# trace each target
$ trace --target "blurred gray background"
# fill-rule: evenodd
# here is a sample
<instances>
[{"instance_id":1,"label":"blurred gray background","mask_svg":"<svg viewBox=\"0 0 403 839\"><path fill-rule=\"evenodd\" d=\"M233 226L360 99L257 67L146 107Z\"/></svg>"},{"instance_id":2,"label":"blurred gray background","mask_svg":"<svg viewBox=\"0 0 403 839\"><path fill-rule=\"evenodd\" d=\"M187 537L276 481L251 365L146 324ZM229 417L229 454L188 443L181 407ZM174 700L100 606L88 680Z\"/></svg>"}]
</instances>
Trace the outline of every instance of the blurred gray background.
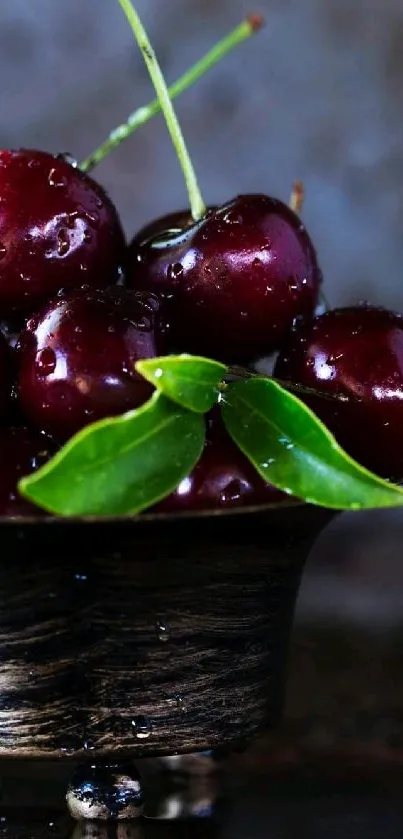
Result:
<instances>
[{"instance_id":1,"label":"blurred gray background","mask_svg":"<svg viewBox=\"0 0 403 839\"><path fill-rule=\"evenodd\" d=\"M366 298L403 308L402 176L403 172L403 4L398 0L139 0L137 5L150 32L166 76L171 82L250 11L259 11L267 18L267 27L178 100L177 107L207 201L223 201L242 191L263 190L287 200L293 179L303 178L308 192L304 215L318 250L332 304ZM142 60L117 0L0 0L0 145L32 145L55 151L68 150L81 159L135 107L147 102L153 92ZM183 181L161 116L136 134L99 168L97 175L119 205L128 234L149 217L186 203Z\"/></svg>"},{"instance_id":2,"label":"blurred gray background","mask_svg":"<svg viewBox=\"0 0 403 839\"><path fill-rule=\"evenodd\" d=\"M177 108L207 202L221 202L243 191L264 191L288 201L291 184L296 177L304 180L307 193L304 216L318 251L331 304L368 299L403 310L403 190L403 5L401 0L138 0L137 6L149 30L167 79L171 82L249 12L261 12L268 20L264 31L224 61L178 101ZM132 110L154 96L145 68L117 0L0 0L0 146L38 146L55 152L68 151L81 160ZM341 516L318 543L300 596L299 617L319 611L377 625L403 618L403 586L396 586L397 578L403 580L403 516L396 514ZM99 167L96 175L118 204L128 235L144 222L165 211L182 207L187 202L183 181L161 116L137 133Z\"/></svg>"}]
</instances>

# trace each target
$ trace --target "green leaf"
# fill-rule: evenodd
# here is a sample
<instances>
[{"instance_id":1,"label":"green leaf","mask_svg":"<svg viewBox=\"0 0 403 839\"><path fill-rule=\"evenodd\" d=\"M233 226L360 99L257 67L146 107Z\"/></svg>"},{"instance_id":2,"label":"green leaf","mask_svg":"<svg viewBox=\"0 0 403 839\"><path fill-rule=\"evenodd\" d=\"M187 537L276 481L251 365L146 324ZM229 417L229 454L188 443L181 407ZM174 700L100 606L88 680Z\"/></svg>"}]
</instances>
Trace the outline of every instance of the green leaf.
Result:
<instances>
[{"instance_id":1,"label":"green leaf","mask_svg":"<svg viewBox=\"0 0 403 839\"><path fill-rule=\"evenodd\" d=\"M204 358L185 354L138 361L135 369L166 396L181 406L197 413L206 413L217 403L219 394L219 384L227 372L227 367L219 362Z\"/></svg>"},{"instance_id":2,"label":"green leaf","mask_svg":"<svg viewBox=\"0 0 403 839\"><path fill-rule=\"evenodd\" d=\"M228 386L222 408L224 422L230 435L264 479L284 491L308 502L333 509L348 510L403 506L403 490L374 475L355 462L343 451L317 417L296 397L271 380L262 378L236 382Z\"/></svg>"},{"instance_id":3,"label":"green leaf","mask_svg":"<svg viewBox=\"0 0 403 839\"><path fill-rule=\"evenodd\" d=\"M205 438L205 425L203 417L180 408L156 392L144 406L119 417L102 420L80 431L41 469L20 481L19 486L21 494L49 512L65 516L78 515L104 516L134 514L152 505L167 495L192 471L202 452Z\"/></svg>"}]
</instances>

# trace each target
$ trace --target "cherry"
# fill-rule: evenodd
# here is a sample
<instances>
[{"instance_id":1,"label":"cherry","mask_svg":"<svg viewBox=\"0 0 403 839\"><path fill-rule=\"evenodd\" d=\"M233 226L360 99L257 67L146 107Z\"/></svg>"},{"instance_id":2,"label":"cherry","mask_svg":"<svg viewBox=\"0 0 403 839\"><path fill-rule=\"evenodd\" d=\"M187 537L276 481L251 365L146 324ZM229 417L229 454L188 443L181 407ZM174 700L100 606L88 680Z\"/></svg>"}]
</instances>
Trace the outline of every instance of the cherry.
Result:
<instances>
[{"instance_id":1,"label":"cherry","mask_svg":"<svg viewBox=\"0 0 403 839\"><path fill-rule=\"evenodd\" d=\"M219 508L223 509L280 502L286 499L290 502L289 497L263 480L251 464L230 438L217 411L213 410L208 418L207 441L201 458L191 474L181 482L177 489L153 508L157 512L170 512L195 511Z\"/></svg>"},{"instance_id":2,"label":"cherry","mask_svg":"<svg viewBox=\"0 0 403 839\"><path fill-rule=\"evenodd\" d=\"M30 313L36 309L39 301L53 296L62 288L77 287L84 284L97 288L112 284L117 281L124 256L125 241L117 211L101 186L61 156L56 157L44 151L23 149L0 151L0 309L2 318L15 311L24 311Z\"/></svg>"},{"instance_id":3,"label":"cherry","mask_svg":"<svg viewBox=\"0 0 403 839\"><path fill-rule=\"evenodd\" d=\"M156 342L154 323L159 301L151 295L116 287L97 291L77 291L51 301L38 315L29 320L26 328L21 334L17 349L19 360L19 395L22 408L31 423L62 441L87 424L101 418L119 414L139 406L151 396L152 388L133 368L138 359L156 356Z\"/></svg>"},{"instance_id":4,"label":"cherry","mask_svg":"<svg viewBox=\"0 0 403 839\"><path fill-rule=\"evenodd\" d=\"M44 435L23 427L0 428L0 516L46 515L41 510L20 496L17 489L17 484L20 479L34 471L45 463L55 451L55 444Z\"/></svg>"},{"instance_id":5,"label":"cherry","mask_svg":"<svg viewBox=\"0 0 403 839\"><path fill-rule=\"evenodd\" d=\"M348 402L301 394L302 398L325 423L345 450L363 465L382 476L401 481L403 475L403 316L379 307L365 305L331 310L316 318L309 324L297 326L280 354L274 369L274 376L317 390L321 393L348 397Z\"/></svg>"},{"instance_id":6,"label":"cherry","mask_svg":"<svg viewBox=\"0 0 403 839\"><path fill-rule=\"evenodd\" d=\"M163 232L157 222L157 235L132 242L128 259L128 283L133 288L156 292L165 300L161 316L168 327L166 331L166 351L179 351L212 356L220 360L249 362L278 348L295 318L312 316L317 302L321 276L312 242L300 220L293 210L274 198L259 194L240 195L219 208L207 210L175 111L157 58L137 12L129 0L121 3L150 74L186 183L193 224L172 235L169 228Z\"/></svg>"},{"instance_id":7,"label":"cherry","mask_svg":"<svg viewBox=\"0 0 403 839\"><path fill-rule=\"evenodd\" d=\"M128 265L128 282L130 286L156 292L164 298L163 315L169 324L167 349L205 355L225 361L250 361L279 347L296 318L312 316L316 305L321 278L313 245L299 218L282 202L264 195L241 195L218 209L208 211L202 220L185 227L180 233L171 233L168 226L164 234L159 225L157 235L149 237L137 235L130 245Z\"/></svg>"}]
</instances>

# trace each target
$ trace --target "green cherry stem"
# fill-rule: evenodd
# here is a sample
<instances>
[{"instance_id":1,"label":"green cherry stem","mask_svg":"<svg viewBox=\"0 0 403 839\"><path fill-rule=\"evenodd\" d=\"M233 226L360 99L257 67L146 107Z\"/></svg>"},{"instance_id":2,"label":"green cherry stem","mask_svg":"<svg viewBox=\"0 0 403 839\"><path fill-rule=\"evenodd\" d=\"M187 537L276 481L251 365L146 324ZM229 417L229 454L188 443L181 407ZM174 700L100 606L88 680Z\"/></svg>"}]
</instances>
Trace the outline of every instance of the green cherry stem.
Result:
<instances>
[{"instance_id":1,"label":"green cherry stem","mask_svg":"<svg viewBox=\"0 0 403 839\"><path fill-rule=\"evenodd\" d=\"M240 44L247 40L263 26L263 19L257 15L251 15L215 45L191 68L184 73L168 90L171 100L176 98L188 89L227 55ZM126 121L114 129L102 144L97 147L80 165L82 171L89 172L97 165L111 152L134 133L137 129L149 121L161 111L160 99L156 98L146 106L138 108L130 114Z\"/></svg>"},{"instance_id":2,"label":"green cherry stem","mask_svg":"<svg viewBox=\"0 0 403 839\"><path fill-rule=\"evenodd\" d=\"M175 113L166 83L149 38L136 10L130 0L117 0L126 16L142 54L151 78L165 118L167 126L181 166L187 187L192 218L197 221L205 215L206 207L201 194L192 162L188 152L181 128Z\"/></svg>"}]
</instances>

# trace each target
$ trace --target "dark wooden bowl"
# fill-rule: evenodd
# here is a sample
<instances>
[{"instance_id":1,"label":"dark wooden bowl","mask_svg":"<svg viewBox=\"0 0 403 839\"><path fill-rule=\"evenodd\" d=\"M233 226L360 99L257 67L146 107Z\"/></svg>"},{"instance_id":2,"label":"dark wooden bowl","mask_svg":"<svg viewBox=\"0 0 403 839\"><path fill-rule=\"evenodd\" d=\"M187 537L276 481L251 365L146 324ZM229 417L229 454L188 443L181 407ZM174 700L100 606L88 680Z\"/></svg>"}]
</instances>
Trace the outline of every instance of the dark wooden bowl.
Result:
<instances>
[{"instance_id":1,"label":"dark wooden bowl","mask_svg":"<svg viewBox=\"0 0 403 839\"><path fill-rule=\"evenodd\" d=\"M3 521L0 528L2 559L0 567L0 757L25 757L54 758L65 754L77 758L144 756L190 752L243 742L277 720L282 708L289 633L302 569L314 539L333 514L326 510L294 502L264 508L181 516L147 515L125 520L39 520Z\"/></svg>"}]
</instances>

